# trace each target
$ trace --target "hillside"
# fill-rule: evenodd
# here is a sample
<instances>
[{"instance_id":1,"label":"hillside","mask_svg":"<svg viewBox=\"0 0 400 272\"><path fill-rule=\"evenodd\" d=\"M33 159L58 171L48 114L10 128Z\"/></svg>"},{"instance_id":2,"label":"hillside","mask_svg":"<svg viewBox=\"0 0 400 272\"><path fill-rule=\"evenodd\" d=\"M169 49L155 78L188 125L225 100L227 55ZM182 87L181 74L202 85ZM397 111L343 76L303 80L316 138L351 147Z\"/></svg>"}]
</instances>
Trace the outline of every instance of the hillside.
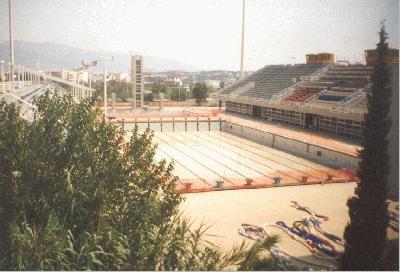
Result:
<instances>
[{"instance_id":1,"label":"hillside","mask_svg":"<svg viewBox=\"0 0 400 272\"><path fill-rule=\"evenodd\" d=\"M21 41L14 41L15 63L29 67L40 69L71 69L80 66L82 59L93 60L100 58L110 58L114 55L114 62L109 65L109 71L117 71L126 72L130 70L130 54L115 53L111 52L92 51L55 43L50 43L46 42L40 43ZM179 70L192 71L196 70L192 66L172 60L148 56L144 56L144 66L145 70L149 70L157 72L172 70ZM8 42L2 42L0 45L0 56L8 62ZM98 67L94 70L101 71L102 67Z\"/></svg>"}]
</instances>

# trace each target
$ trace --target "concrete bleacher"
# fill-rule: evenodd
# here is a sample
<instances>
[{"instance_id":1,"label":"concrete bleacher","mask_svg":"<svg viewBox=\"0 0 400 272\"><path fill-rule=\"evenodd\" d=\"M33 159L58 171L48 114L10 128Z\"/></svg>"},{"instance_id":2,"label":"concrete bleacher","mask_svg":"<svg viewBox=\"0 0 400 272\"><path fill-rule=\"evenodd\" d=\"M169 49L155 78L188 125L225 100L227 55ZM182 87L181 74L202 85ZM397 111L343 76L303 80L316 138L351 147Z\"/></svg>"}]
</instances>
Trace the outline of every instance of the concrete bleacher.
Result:
<instances>
[{"instance_id":1,"label":"concrete bleacher","mask_svg":"<svg viewBox=\"0 0 400 272\"><path fill-rule=\"evenodd\" d=\"M358 103L359 95L362 89L368 85L372 71L372 67L364 66L344 66L336 65L334 66L330 66L316 78L304 81L302 81L295 91L282 99L282 102L292 101L295 102L303 102L308 103L308 106L314 106L318 107L323 106L334 106L353 105L352 100L357 99L354 102ZM314 91L306 91L308 89Z\"/></svg>"},{"instance_id":2,"label":"concrete bleacher","mask_svg":"<svg viewBox=\"0 0 400 272\"><path fill-rule=\"evenodd\" d=\"M294 91L294 92L286 97L281 101L285 102L289 101L298 102L303 102L322 91L325 88L321 87L313 87L303 86Z\"/></svg>"},{"instance_id":3,"label":"concrete bleacher","mask_svg":"<svg viewBox=\"0 0 400 272\"><path fill-rule=\"evenodd\" d=\"M342 66L338 65L332 67L325 72L324 75L320 76L319 80L326 81L334 82L335 87L354 88L361 88L365 87L368 83L373 70L373 67L355 65L357 66Z\"/></svg>"},{"instance_id":4,"label":"concrete bleacher","mask_svg":"<svg viewBox=\"0 0 400 272\"><path fill-rule=\"evenodd\" d=\"M244 96L255 97L260 98L271 99L275 95L287 88L293 85L297 82L301 80L301 78L305 76L309 76L318 70L324 67L326 65L313 65L299 64L301 65L287 66L283 66L281 70L272 75L261 80L255 83L255 87L243 93Z\"/></svg>"},{"instance_id":5,"label":"concrete bleacher","mask_svg":"<svg viewBox=\"0 0 400 272\"><path fill-rule=\"evenodd\" d=\"M236 82L224 88L219 92L222 94L228 94L233 92L237 89L247 84L252 82L257 83L261 81L266 78L267 78L276 73L281 71L285 66L281 65L268 65L257 71L246 78L242 80Z\"/></svg>"},{"instance_id":6,"label":"concrete bleacher","mask_svg":"<svg viewBox=\"0 0 400 272\"><path fill-rule=\"evenodd\" d=\"M347 66L334 64L328 65L324 64L318 65L299 64L295 65L273 65L264 67L243 80L241 80L219 91L219 94L228 95L234 99L241 98L248 100L255 100L264 99L276 103L286 104L303 107L314 107L318 109L331 109L346 110L346 112L354 106L363 110L366 108L360 101L365 94L367 87L370 83L370 78L373 71L372 67L357 65L349 65Z\"/></svg>"},{"instance_id":7,"label":"concrete bleacher","mask_svg":"<svg viewBox=\"0 0 400 272\"><path fill-rule=\"evenodd\" d=\"M298 64L296 65L268 65L247 77L226 87L219 91L220 94L234 94L236 90L244 86L249 86L249 83L254 84L254 87L249 88L239 95L250 97L270 99L284 89L289 87L300 81L303 76L309 76L327 65L316 65Z\"/></svg>"},{"instance_id":8,"label":"concrete bleacher","mask_svg":"<svg viewBox=\"0 0 400 272\"><path fill-rule=\"evenodd\" d=\"M329 89L333 87L334 86L334 82L325 81L315 80L303 80L301 86L303 87L316 88Z\"/></svg>"}]
</instances>

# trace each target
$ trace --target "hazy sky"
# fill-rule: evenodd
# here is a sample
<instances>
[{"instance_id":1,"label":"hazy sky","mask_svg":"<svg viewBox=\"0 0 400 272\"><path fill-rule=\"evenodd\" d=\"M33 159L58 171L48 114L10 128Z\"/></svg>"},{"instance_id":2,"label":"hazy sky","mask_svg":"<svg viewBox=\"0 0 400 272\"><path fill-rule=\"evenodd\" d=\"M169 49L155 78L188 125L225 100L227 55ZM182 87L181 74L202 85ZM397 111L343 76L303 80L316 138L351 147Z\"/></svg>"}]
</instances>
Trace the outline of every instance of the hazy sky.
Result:
<instances>
[{"instance_id":1,"label":"hazy sky","mask_svg":"<svg viewBox=\"0 0 400 272\"><path fill-rule=\"evenodd\" d=\"M238 70L240 61L241 0L46 0L14 0L14 39L19 40L42 42L56 42L86 49L103 50L128 53L133 51L152 56L167 58L186 63L201 69L229 69ZM352 62L362 60L364 49L374 47L377 40L380 20L385 19L391 47L399 48L399 0L246 0L245 70L257 69L267 64L291 63L294 56L296 63L305 63L305 53L318 52L334 52L340 59L344 58ZM0 40L7 40L7 0L0 0Z\"/></svg>"}]
</instances>

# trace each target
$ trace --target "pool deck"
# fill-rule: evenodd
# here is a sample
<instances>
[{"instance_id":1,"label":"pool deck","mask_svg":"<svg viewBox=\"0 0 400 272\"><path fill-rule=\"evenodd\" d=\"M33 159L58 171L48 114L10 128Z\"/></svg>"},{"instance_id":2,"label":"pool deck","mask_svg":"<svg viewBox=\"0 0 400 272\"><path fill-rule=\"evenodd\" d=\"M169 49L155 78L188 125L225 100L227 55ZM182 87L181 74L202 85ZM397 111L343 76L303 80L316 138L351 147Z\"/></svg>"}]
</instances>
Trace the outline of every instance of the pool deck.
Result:
<instances>
[{"instance_id":1,"label":"pool deck","mask_svg":"<svg viewBox=\"0 0 400 272\"><path fill-rule=\"evenodd\" d=\"M177 190L184 193L205 192L219 190L250 189L303 185L335 183L344 183L357 180L349 172L342 169L334 169L309 160L280 151L225 132L213 131L197 132L156 132L154 140L158 147L155 160L167 159L168 162L174 161L175 165L174 175L179 176L179 181L177 185ZM281 181L276 182L277 176Z\"/></svg>"},{"instance_id":2,"label":"pool deck","mask_svg":"<svg viewBox=\"0 0 400 272\"><path fill-rule=\"evenodd\" d=\"M112 122L121 122L122 118L126 122L141 122L150 121L154 122L162 120L164 121L179 120L195 121L198 120L222 120L276 134L284 136L288 138L297 140L302 142L309 143L340 152L353 156L358 156L358 152L361 148L360 144L356 141L347 139L330 134L318 131L313 131L291 126L277 124L262 120L254 119L237 115L223 113L218 107L193 107L178 106L174 107L166 107L162 112L154 108L147 112L130 112L128 107L125 112L113 112L110 108L107 113ZM120 107L116 109L124 109Z\"/></svg>"}]
</instances>

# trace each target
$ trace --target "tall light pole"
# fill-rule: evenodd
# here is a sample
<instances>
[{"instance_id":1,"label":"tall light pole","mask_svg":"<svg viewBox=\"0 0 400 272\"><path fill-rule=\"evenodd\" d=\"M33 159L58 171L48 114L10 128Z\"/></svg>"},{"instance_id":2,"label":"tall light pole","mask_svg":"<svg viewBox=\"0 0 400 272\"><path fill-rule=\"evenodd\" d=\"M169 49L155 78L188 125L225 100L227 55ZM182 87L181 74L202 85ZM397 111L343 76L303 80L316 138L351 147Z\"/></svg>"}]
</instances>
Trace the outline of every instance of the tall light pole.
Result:
<instances>
[{"instance_id":1,"label":"tall light pole","mask_svg":"<svg viewBox=\"0 0 400 272\"><path fill-rule=\"evenodd\" d=\"M5 62L2 58L0 61L1 68L1 72L0 76L2 84L2 90L4 94L5 92L5 84L4 69L4 64Z\"/></svg>"},{"instance_id":2,"label":"tall light pole","mask_svg":"<svg viewBox=\"0 0 400 272\"><path fill-rule=\"evenodd\" d=\"M82 65L86 67L88 70L88 74L89 88L91 88L91 75L89 70L91 66L92 67L93 67L97 65L97 61L88 61L82 60Z\"/></svg>"},{"instance_id":3,"label":"tall light pole","mask_svg":"<svg viewBox=\"0 0 400 272\"><path fill-rule=\"evenodd\" d=\"M9 74L9 82L8 80L9 86L9 92L12 92L13 81L12 78L11 80L12 76L13 75ZM9 61L8 66L11 67L11 62L10 63Z\"/></svg>"},{"instance_id":4,"label":"tall light pole","mask_svg":"<svg viewBox=\"0 0 400 272\"><path fill-rule=\"evenodd\" d=\"M107 73L106 66L107 62L111 62L113 61L113 57L110 58L112 59L104 59L98 60L98 61L103 63L104 75L104 116L107 117Z\"/></svg>"},{"instance_id":5,"label":"tall light pole","mask_svg":"<svg viewBox=\"0 0 400 272\"><path fill-rule=\"evenodd\" d=\"M9 55L10 69L10 73L11 85L13 88L14 80L14 55L13 40L12 21L12 7L11 0L8 1L9 5Z\"/></svg>"},{"instance_id":6,"label":"tall light pole","mask_svg":"<svg viewBox=\"0 0 400 272\"><path fill-rule=\"evenodd\" d=\"M244 40L245 22L245 0L243 0L242 20L242 28L241 45L241 56L240 73L240 79L244 79L244 59Z\"/></svg>"}]
</instances>

